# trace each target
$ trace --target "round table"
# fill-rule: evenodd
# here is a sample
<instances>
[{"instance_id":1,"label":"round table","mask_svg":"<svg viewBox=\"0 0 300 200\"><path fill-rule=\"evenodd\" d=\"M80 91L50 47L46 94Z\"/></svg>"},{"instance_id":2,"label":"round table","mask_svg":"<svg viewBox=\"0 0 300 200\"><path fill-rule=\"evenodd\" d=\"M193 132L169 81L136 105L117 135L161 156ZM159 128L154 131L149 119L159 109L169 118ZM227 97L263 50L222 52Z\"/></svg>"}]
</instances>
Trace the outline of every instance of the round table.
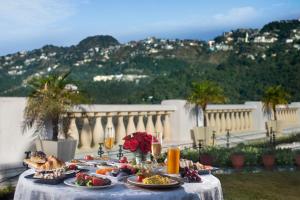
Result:
<instances>
[{"instance_id":1,"label":"round table","mask_svg":"<svg viewBox=\"0 0 300 200\"><path fill-rule=\"evenodd\" d=\"M181 199L192 200L222 200L223 198L221 185L219 179L212 175L201 175L202 183L185 183L180 188L164 190L150 190L136 187L121 182L110 188L94 190L90 189L86 190L68 186L64 184L54 185L47 185L34 183L32 179L27 179L23 177L34 172L32 170L28 170L20 175L13 200L56 200L64 199L73 200L86 199L117 200L121 199L146 200L150 199L153 200L159 199L160 200L177 200Z\"/></svg>"}]
</instances>

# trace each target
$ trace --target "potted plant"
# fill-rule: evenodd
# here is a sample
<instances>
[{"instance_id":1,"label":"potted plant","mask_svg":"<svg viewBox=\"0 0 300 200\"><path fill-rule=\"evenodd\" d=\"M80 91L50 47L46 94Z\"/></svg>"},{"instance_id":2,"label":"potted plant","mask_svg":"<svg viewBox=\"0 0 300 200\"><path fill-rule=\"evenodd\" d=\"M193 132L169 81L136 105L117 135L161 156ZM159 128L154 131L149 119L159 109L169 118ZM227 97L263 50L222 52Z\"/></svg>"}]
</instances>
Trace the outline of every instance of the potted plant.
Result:
<instances>
[{"instance_id":1,"label":"potted plant","mask_svg":"<svg viewBox=\"0 0 300 200\"><path fill-rule=\"evenodd\" d=\"M234 148L232 151L230 158L233 168L237 169L238 170L242 169L244 165L245 161L245 159L244 152L239 148Z\"/></svg>"},{"instance_id":2,"label":"potted plant","mask_svg":"<svg viewBox=\"0 0 300 200\"><path fill-rule=\"evenodd\" d=\"M299 168L300 166L300 150L297 150L293 153L295 153L295 162Z\"/></svg>"},{"instance_id":3,"label":"potted plant","mask_svg":"<svg viewBox=\"0 0 300 200\"><path fill-rule=\"evenodd\" d=\"M284 148L286 149L276 149L275 154L276 165L280 166L289 167L293 166L294 164L294 156L292 150L288 148Z\"/></svg>"},{"instance_id":4,"label":"potted plant","mask_svg":"<svg viewBox=\"0 0 300 200\"><path fill-rule=\"evenodd\" d=\"M205 165L209 165L212 166L214 161L214 158L212 154L210 149L208 148L203 148L200 152L199 159L200 163Z\"/></svg>"},{"instance_id":5,"label":"potted plant","mask_svg":"<svg viewBox=\"0 0 300 200\"><path fill-rule=\"evenodd\" d=\"M265 147L267 148L263 149L262 154L262 161L265 168L269 170L273 169L273 168L275 164L275 152L274 148L270 147L271 148Z\"/></svg>"},{"instance_id":6,"label":"potted plant","mask_svg":"<svg viewBox=\"0 0 300 200\"><path fill-rule=\"evenodd\" d=\"M279 122L277 119L277 117L276 106L282 104L282 105L286 105L288 104L288 100L290 97L290 95L279 85L277 86L272 86L267 88L264 93L263 96L262 100L263 104L263 112L267 115L269 120L267 123L267 128L269 129L273 128L272 129L277 132L281 132L281 129L280 124L283 122Z\"/></svg>"},{"instance_id":7,"label":"potted plant","mask_svg":"<svg viewBox=\"0 0 300 200\"><path fill-rule=\"evenodd\" d=\"M210 131L207 126L206 111L207 105L210 103L224 103L226 100L223 89L215 83L211 81L204 81L200 83L193 83L192 88L192 90L187 99L188 103L190 104L194 104L195 106L194 108L196 116L196 128L193 129L195 142L202 138L206 144L210 143L211 137L212 139ZM200 107L202 111L201 115L203 116L203 127L199 127L199 109Z\"/></svg>"},{"instance_id":8,"label":"potted plant","mask_svg":"<svg viewBox=\"0 0 300 200\"><path fill-rule=\"evenodd\" d=\"M51 75L43 77L37 77L32 79L28 82L28 86L32 88L32 90L27 99L26 106L24 112L24 117L23 132L30 128L34 128L34 132L38 134L38 140L36 140L36 144L37 150L41 150L48 154L56 156L60 159L64 160L73 159L76 148L77 142L76 140L67 139L67 140L58 138L59 132L59 123L61 119L61 114L65 113L75 105L81 103L85 103L89 101L82 92L79 92L73 82L68 79L70 73L66 73L62 75Z\"/></svg>"},{"instance_id":9,"label":"potted plant","mask_svg":"<svg viewBox=\"0 0 300 200\"><path fill-rule=\"evenodd\" d=\"M136 164L139 164L147 160L150 160L150 156L149 153L151 150L152 135L148 134L145 132L136 132L131 135L127 135L127 136L123 138L124 142L123 147L125 150L129 150L134 153L135 158L136 160Z\"/></svg>"}]
</instances>

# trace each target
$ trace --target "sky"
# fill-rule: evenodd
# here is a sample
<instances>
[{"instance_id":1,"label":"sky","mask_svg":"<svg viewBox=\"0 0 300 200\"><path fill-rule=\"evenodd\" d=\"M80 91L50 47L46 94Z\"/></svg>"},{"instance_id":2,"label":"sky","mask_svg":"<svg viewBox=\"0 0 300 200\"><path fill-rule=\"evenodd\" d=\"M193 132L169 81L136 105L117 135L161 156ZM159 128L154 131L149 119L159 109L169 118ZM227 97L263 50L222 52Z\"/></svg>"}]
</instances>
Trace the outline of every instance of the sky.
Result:
<instances>
[{"instance_id":1,"label":"sky","mask_svg":"<svg viewBox=\"0 0 300 200\"><path fill-rule=\"evenodd\" d=\"M89 36L98 35L111 35L121 42L126 42L132 40L137 40L152 36L163 38L200 39L204 40L211 39L223 32L238 28L260 28L265 24L271 21L285 19L295 19L300 17L300 0L204 0L0 0L0 55L4 55L23 50L30 50L42 47L47 44L51 44L59 46L68 46L76 44L81 40Z\"/></svg>"}]
</instances>

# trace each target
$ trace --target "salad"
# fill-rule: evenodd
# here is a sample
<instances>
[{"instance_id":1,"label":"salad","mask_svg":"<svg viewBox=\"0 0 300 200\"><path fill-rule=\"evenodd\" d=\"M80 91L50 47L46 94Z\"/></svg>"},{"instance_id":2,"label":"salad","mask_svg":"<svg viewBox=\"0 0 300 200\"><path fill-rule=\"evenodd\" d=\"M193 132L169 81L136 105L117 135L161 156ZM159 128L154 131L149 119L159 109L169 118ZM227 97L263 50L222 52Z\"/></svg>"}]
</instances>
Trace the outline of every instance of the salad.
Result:
<instances>
[{"instance_id":1,"label":"salad","mask_svg":"<svg viewBox=\"0 0 300 200\"><path fill-rule=\"evenodd\" d=\"M81 186L86 186L90 187L97 186L103 186L110 185L111 183L110 179L98 177L89 175L86 173L77 173L76 175L75 184Z\"/></svg>"}]
</instances>

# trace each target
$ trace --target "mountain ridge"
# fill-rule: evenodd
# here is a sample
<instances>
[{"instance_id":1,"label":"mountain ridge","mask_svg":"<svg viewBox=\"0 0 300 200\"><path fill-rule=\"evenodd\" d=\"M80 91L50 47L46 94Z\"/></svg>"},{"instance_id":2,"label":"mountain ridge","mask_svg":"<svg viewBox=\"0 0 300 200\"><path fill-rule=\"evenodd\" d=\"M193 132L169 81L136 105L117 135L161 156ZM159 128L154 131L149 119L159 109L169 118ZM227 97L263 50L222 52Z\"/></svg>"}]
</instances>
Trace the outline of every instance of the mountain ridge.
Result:
<instances>
[{"instance_id":1,"label":"mountain ridge","mask_svg":"<svg viewBox=\"0 0 300 200\"><path fill-rule=\"evenodd\" d=\"M238 29L224 33L211 41L170 39L166 39L150 37L142 40L121 43L113 37L108 35L92 36L83 39L76 45L65 47L46 45L41 48L30 51L23 51L0 57L0 96L25 96L30 91L26 84L29 79L35 76L39 76L71 70L73 79L82 81L82 88L93 94L96 103L155 103L163 99L174 98L185 98L193 81L198 81L209 79L222 84L230 97L230 102L241 102L245 100L256 100L260 98L265 85L280 84L287 87L292 94L296 94L294 100L300 100L300 94L296 93L300 85L295 74L299 69L300 33L300 20L285 20L266 24L262 29ZM290 77L294 78L291 85ZM109 92L115 90L115 95ZM233 77L236 81L232 82Z\"/></svg>"}]
</instances>

